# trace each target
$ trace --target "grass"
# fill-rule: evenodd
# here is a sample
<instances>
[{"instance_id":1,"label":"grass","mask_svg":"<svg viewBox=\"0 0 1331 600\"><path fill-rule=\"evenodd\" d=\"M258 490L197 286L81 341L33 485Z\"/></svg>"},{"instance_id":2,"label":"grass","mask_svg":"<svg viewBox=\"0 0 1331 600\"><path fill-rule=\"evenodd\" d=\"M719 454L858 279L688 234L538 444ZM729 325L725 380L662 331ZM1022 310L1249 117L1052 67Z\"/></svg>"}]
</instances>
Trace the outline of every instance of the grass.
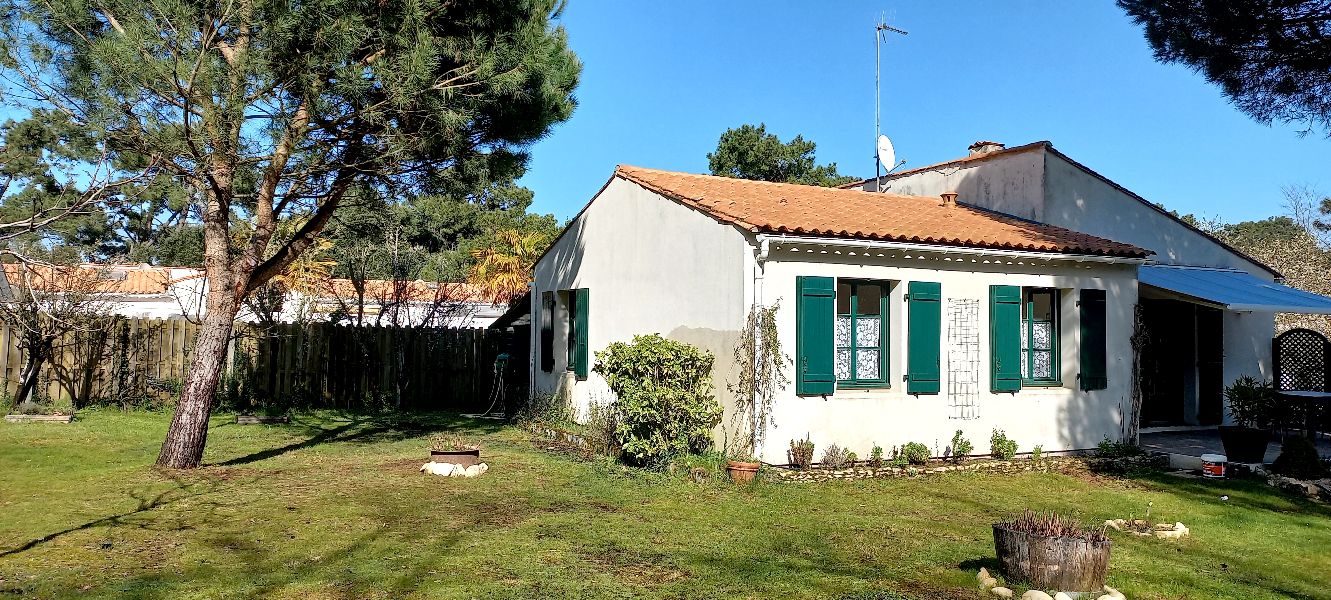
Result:
<instances>
[{"instance_id":1,"label":"grass","mask_svg":"<svg viewBox=\"0 0 1331 600\"><path fill-rule=\"evenodd\" d=\"M163 472L150 468L170 415L92 411L73 424L0 424L0 597L161 598L712 598L982 598L972 579L980 566L994 567L990 523L1026 508L1063 510L1093 524L1114 517L1142 516L1151 502L1151 518L1188 524L1193 538L1175 543L1111 533L1114 546L1108 581L1132 598L1331 598L1331 511L1254 483L1157 477L1114 479L1094 476L950 474L929 479L799 484L760 483L743 489L720 482L693 484L683 475L649 474L543 450L519 429L443 416L403 418L326 413L304 414L285 426L237 426L220 416L213 421L204 468L191 472ZM490 473L473 481L419 475L429 435L448 429L482 442Z\"/></svg>"}]
</instances>

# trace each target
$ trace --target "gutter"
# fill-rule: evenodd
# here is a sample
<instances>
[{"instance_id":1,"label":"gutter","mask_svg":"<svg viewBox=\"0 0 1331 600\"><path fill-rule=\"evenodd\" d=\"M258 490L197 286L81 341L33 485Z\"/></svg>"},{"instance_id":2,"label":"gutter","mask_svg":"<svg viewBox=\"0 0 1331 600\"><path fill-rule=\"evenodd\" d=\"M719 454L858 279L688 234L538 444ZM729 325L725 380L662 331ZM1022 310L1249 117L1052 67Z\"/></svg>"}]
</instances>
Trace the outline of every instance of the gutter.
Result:
<instances>
[{"instance_id":1,"label":"gutter","mask_svg":"<svg viewBox=\"0 0 1331 600\"><path fill-rule=\"evenodd\" d=\"M770 258L770 244L775 243L778 249L783 245L811 245L828 247L943 254L1028 260L1059 261L1141 265L1148 262L1148 258L1138 258L1053 252L978 248L914 243L833 238L758 234L757 239L760 245L759 261L764 262Z\"/></svg>"}]
</instances>

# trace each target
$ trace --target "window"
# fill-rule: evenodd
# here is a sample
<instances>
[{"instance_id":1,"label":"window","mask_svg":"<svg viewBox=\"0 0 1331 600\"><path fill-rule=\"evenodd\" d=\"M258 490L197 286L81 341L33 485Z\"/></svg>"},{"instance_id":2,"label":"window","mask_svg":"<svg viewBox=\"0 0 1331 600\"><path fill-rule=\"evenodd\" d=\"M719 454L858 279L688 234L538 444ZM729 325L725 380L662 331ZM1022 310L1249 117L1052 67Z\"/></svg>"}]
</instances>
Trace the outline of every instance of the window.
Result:
<instances>
[{"instance_id":1,"label":"window","mask_svg":"<svg viewBox=\"0 0 1331 600\"><path fill-rule=\"evenodd\" d=\"M586 378L589 372L588 329L589 291L586 287L564 291L567 309L567 370L572 371L579 379Z\"/></svg>"},{"instance_id":2,"label":"window","mask_svg":"<svg viewBox=\"0 0 1331 600\"><path fill-rule=\"evenodd\" d=\"M1051 288L1024 288L1021 312L1021 374L1024 385L1056 385L1060 384L1059 345L1060 335L1058 313L1059 291Z\"/></svg>"},{"instance_id":3,"label":"window","mask_svg":"<svg viewBox=\"0 0 1331 600\"><path fill-rule=\"evenodd\" d=\"M554 311L555 307L554 292L546 291L541 294L540 331L540 361L541 370L545 372L552 372L554 368Z\"/></svg>"},{"instance_id":4,"label":"window","mask_svg":"<svg viewBox=\"0 0 1331 600\"><path fill-rule=\"evenodd\" d=\"M888 287L884 283L852 280L839 280L836 293L835 348L835 370L838 386L855 387L886 386L888 382L887 373L887 312Z\"/></svg>"},{"instance_id":5,"label":"window","mask_svg":"<svg viewBox=\"0 0 1331 600\"><path fill-rule=\"evenodd\" d=\"M576 351L577 325L576 321L577 307L576 303L577 299L576 295L572 290L566 293L566 310L567 321L566 325L567 329L566 342L566 370L572 371L574 367Z\"/></svg>"}]
</instances>

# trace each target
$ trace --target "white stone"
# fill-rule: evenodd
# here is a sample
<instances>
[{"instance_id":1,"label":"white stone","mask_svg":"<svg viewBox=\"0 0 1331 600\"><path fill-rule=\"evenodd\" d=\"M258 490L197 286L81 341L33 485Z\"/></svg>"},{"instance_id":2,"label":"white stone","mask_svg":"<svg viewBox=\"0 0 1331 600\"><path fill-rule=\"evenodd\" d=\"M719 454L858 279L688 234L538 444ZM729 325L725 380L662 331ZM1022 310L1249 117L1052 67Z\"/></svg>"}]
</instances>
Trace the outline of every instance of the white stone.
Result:
<instances>
[{"instance_id":1,"label":"white stone","mask_svg":"<svg viewBox=\"0 0 1331 600\"><path fill-rule=\"evenodd\" d=\"M1064 592L1058 592L1053 598L1053 600L1073 600L1073 598Z\"/></svg>"},{"instance_id":2,"label":"white stone","mask_svg":"<svg viewBox=\"0 0 1331 600\"><path fill-rule=\"evenodd\" d=\"M455 470L459 469L459 466L451 463L428 462L421 467L420 471L424 473L443 476L449 476L453 474Z\"/></svg>"},{"instance_id":3,"label":"white stone","mask_svg":"<svg viewBox=\"0 0 1331 600\"><path fill-rule=\"evenodd\" d=\"M1040 590L1029 590L1021 596L1021 600L1053 600L1053 598L1046 593Z\"/></svg>"},{"instance_id":4,"label":"white stone","mask_svg":"<svg viewBox=\"0 0 1331 600\"><path fill-rule=\"evenodd\" d=\"M1004 587L995 587L990 590L992 594L1001 598L1013 598L1014 593L1011 589Z\"/></svg>"},{"instance_id":5,"label":"white stone","mask_svg":"<svg viewBox=\"0 0 1331 600\"><path fill-rule=\"evenodd\" d=\"M987 570L987 568L982 567L979 571L976 577L978 581L982 581L986 579L991 577L990 573Z\"/></svg>"},{"instance_id":6,"label":"white stone","mask_svg":"<svg viewBox=\"0 0 1331 600\"><path fill-rule=\"evenodd\" d=\"M980 584L983 589L990 589L996 587L998 582L996 578L991 576L980 580Z\"/></svg>"},{"instance_id":7,"label":"white stone","mask_svg":"<svg viewBox=\"0 0 1331 600\"><path fill-rule=\"evenodd\" d=\"M488 470L488 465L484 462L464 468L455 469L454 474L455 475L469 478L478 476L484 473Z\"/></svg>"},{"instance_id":8,"label":"white stone","mask_svg":"<svg viewBox=\"0 0 1331 600\"><path fill-rule=\"evenodd\" d=\"M1104 584L1103 588L1107 595L1108 595L1119 600L1126 600L1125 596L1121 592L1114 588Z\"/></svg>"}]
</instances>

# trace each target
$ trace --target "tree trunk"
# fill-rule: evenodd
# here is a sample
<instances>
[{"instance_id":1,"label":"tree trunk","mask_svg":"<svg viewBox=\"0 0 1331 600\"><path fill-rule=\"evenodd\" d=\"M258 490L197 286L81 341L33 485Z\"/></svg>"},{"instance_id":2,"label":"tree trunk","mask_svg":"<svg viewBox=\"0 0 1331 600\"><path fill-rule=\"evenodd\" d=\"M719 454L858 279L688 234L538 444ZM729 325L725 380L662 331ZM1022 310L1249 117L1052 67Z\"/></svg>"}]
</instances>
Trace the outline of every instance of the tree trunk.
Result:
<instances>
[{"instance_id":1,"label":"tree trunk","mask_svg":"<svg viewBox=\"0 0 1331 600\"><path fill-rule=\"evenodd\" d=\"M216 390L223 371L227 348L238 307L233 290L219 286L209 292L207 312L198 332L190 366L173 419L157 460L157 466L169 468L194 468L199 466L205 448L209 419Z\"/></svg>"},{"instance_id":2,"label":"tree trunk","mask_svg":"<svg viewBox=\"0 0 1331 600\"><path fill-rule=\"evenodd\" d=\"M44 361L40 353L32 350L28 350L25 363L20 376L20 387L16 395L15 404L16 405L29 401L38 381L41 365Z\"/></svg>"}]
</instances>

